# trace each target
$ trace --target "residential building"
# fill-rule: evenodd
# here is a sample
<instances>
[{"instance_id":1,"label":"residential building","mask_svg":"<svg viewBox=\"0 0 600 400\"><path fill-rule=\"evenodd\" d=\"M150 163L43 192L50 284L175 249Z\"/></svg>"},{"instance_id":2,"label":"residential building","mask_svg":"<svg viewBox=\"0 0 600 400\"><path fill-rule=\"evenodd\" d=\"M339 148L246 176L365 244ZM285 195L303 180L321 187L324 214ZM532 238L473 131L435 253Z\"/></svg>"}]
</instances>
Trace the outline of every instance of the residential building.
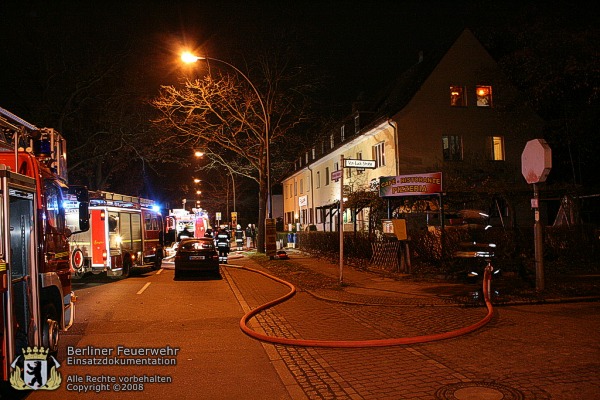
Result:
<instances>
[{"instance_id":1,"label":"residential building","mask_svg":"<svg viewBox=\"0 0 600 400\"><path fill-rule=\"evenodd\" d=\"M374 160L374 169L344 168L344 192L377 189L379 177L428 173L463 168L469 172L463 180L455 176L444 184L444 192L453 190L456 195L469 197L471 178L474 185L479 184L473 176L481 169L487 170L486 177L499 171L518 187L525 182L520 175L520 157L527 141L542 135L543 121L525 105L521 96L500 71L499 66L470 31L466 29L451 46L437 56L420 54L419 62L388 86L378 101L366 112L358 105L339 128L327 134L323 143L318 143L296 162L295 169L282 182L284 190L283 200L284 224L299 223L303 226L314 224L320 230L337 230L339 222L339 202L341 195L341 164L342 156L346 159ZM365 208L344 214L344 230L366 229L369 209ZM495 199L500 219L509 209L503 199Z\"/></svg>"}]
</instances>

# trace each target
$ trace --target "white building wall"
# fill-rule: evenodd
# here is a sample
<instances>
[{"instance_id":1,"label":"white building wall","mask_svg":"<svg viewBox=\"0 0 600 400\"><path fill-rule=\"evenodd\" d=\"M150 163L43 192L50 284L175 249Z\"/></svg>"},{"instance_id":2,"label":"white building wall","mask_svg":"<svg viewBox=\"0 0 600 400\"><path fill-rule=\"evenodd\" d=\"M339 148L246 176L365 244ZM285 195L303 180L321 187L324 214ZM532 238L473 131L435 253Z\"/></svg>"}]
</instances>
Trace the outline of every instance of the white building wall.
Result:
<instances>
[{"instance_id":1,"label":"white building wall","mask_svg":"<svg viewBox=\"0 0 600 400\"><path fill-rule=\"evenodd\" d=\"M372 180L376 180L381 176L396 175L396 144L395 129L386 120L362 134L336 147L333 151L293 174L283 181L284 191L284 207L285 223L289 222L291 215L296 220L295 215L301 216L299 201L301 196L307 196L307 206L302 208L307 209L308 221L303 221L305 226L309 223L315 224L318 230L329 230L330 224L330 216L324 221L316 216L316 208L333 204L339 201L341 180L331 181L331 173L341 166L341 155L349 159L356 159L358 153L362 153L362 160L373 160L373 146L383 142L384 146L385 164L374 169L364 169L360 174L357 169L351 168L351 174L349 178L344 168L344 186L350 186L351 191L368 190ZM352 229L352 223L348 223L343 230ZM334 220L333 230L338 230ZM366 219L366 213L359 218ZM310 220L311 210L314 217ZM325 177L328 170L330 177ZM302 193L299 191L302 185Z\"/></svg>"}]
</instances>

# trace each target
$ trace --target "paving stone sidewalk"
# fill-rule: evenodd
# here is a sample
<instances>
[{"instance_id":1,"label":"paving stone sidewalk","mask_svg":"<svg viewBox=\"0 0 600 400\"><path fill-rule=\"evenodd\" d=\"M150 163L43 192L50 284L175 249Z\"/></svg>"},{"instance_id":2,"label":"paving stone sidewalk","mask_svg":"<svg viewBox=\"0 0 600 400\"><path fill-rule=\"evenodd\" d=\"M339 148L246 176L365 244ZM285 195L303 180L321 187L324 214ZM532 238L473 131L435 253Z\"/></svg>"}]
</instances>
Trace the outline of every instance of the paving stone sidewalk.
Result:
<instances>
[{"instance_id":1,"label":"paving stone sidewalk","mask_svg":"<svg viewBox=\"0 0 600 400\"><path fill-rule=\"evenodd\" d=\"M445 399L479 398L526 399L586 399L600 396L597 332L600 327L598 303L505 306L497 312L489 324L470 334L434 343L376 348L341 349L270 345L289 373L288 380L293 381L298 389L292 398L327 399ZM345 286L339 286L339 266L292 251L290 264L269 262L268 269L246 256L232 259L231 263L267 271L297 285L299 291L293 299L261 313L252 323L264 333L278 337L350 341L415 336L455 330L479 321L485 313L485 308L460 301L465 292L477 296L473 285L394 279L386 275L348 268L344 269ZM287 287L245 270L227 270L226 279L236 286L250 309L287 293Z\"/></svg>"}]
</instances>

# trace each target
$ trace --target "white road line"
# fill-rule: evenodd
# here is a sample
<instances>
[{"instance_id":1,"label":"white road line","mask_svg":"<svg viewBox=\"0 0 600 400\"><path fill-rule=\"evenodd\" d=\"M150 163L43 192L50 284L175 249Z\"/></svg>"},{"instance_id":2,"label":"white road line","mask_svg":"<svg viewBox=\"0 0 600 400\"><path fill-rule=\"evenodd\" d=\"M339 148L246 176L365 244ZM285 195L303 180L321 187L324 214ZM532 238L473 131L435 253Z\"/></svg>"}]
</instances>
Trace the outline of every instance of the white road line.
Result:
<instances>
[{"instance_id":1,"label":"white road line","mask_svg":"<svg viewBox=\"0 0 600 400\"><path fill-rule=\"evenodd\" d=\"M137 293L137 295L140 295L141 294L150 286L151 282L149 282L145 284L142 289L140 289Z\"/></svg>"}]
</instances>

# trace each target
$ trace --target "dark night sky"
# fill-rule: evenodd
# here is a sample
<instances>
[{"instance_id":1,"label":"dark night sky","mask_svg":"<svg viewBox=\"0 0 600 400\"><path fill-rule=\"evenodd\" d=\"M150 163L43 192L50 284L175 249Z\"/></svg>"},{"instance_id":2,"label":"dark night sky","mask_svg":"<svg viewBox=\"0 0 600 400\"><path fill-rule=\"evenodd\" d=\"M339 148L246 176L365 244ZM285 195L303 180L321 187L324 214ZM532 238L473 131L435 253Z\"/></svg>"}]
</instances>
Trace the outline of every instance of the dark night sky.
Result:
<instances>
[{"instance_id":1,"label":"dark night sky","mask_svg":"<svg viewBox=\"0 0 600 400\"><path fill-rule=\"evenodd\" d=\"M415 61L419 50L431 48L457 34L463 27L482 23L510 10L513 6L502 6L503 11L481 12L491 3L471 1L441 1L435 2L407 1L295 1L291 2L269 1L175 1L125 1L119 2L53 1L49 2L9 1L0 5L2 46L9 59L2 59L2 68L5 72L1 78L0 104L6 108L26 109L7 92L7 80L14 87L14 75L10 71L24 72L22 65L29 63L43 63L49 59L63 57L56 52L82 52L81 61L108 58L127 43L140 52L137 68L144 71L149 91L173 79L179 51L184 45L213 56L235 62L252 53L252 42L247 40L255 30L276 38L281 31L295 32L303 61L323 75L329 87L323 95L337 102L350 104L360 92L374 92ZM53 45L42 45L48 39ZM26 82L28 76L18 76Z\"/></svg>"},{"instance_id":2,"label":"dark night sky","mask_svg":"<svg viewBox=\"0 0 600 400\"><path fill-rule=\"evenodd\" d=\"M199 0L195 1L121 0L92 1L2 0L0 4L0 105L35 125L56 127L57 116L74 83L95 69L101 70L120 60L119 70L113 76L122 87L134 87L148 98L156 96L161 84L174 84L182 71L179 55L183 48L193 49L198 53L228 61L243 69L245 59L250 60L262 46L261 38L266 42L293 43L297 60L322 78L324 85L319 97L324 115L334 118L346 116L359 96L368 101L417 60L419 51L430 51L450 42L467 26L480 38L494 44L492 56L503 56L502 51L542 56L536 64L516 65L511 66L521 72L522 86L526 86L528 76L542 76L547 62L542 58L559 59L565 54L575 57L569 39L596 38L597 34L585 35L586 30L597 31L598 15L578 2L567 0L540 1L492 0L422 1L417 0L345 1L318 0L268 1ZM594 54L593 44L582 42L578 46L587 48L587 55ZM578 35L563 35L563 29L569 29ZM86 128L73 126L73 134ZM549 94L554 88L550 83L546 87ZM593 71L594 60L586 60ZM547 27L557 27L551 33ZM69 131L62 132L68 139Z\"/></svg>"}]
</instances>

